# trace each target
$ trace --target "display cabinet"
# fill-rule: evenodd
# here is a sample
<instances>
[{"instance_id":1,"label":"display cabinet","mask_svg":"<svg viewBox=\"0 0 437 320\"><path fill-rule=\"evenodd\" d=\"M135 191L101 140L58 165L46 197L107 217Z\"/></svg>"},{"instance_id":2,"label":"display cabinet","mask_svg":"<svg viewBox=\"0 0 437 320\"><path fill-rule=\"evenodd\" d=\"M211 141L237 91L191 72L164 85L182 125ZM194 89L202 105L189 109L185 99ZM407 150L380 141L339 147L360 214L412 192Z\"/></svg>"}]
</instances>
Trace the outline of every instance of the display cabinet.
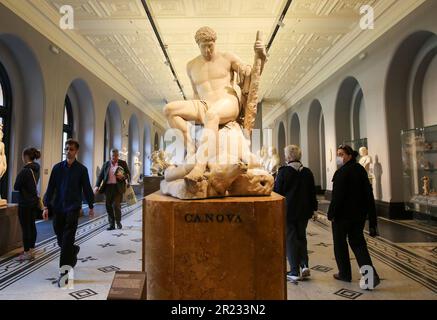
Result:
<instances>
[{"instance_id":1,"label":"display cabinet","mask_svg":"<svg viewBox=\"0 0 437 320\"><path fill-rule=\"evenodd\" d=\"M405 130L401 132L402 144L402 154L403 172L404 190L406 210L416 213L415 217L435 223L437 216L437 125L428 127Z\"/></svg>"}]
</instances>

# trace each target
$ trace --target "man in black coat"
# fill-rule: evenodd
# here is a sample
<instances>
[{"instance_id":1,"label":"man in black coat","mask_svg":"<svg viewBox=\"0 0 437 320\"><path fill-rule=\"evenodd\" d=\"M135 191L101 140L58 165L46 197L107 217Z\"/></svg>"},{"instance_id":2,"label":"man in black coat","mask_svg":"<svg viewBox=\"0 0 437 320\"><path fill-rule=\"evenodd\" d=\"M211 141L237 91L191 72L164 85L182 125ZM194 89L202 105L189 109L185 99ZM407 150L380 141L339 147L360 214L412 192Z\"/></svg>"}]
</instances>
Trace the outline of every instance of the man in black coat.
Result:
<instances>
[{"instance_id":1,"label":"man in black coat","mask_svg":"<svg viewBox=\"0 0 437 320\"><path fill-rule=\"evenodd\" d=\"M44 199L44 205L43 218L47 221L49 209L53 212L53 225L59 247L61 248L60 261L61 274L58 280L58 286L65 286L69 280L64 277L69 272L70 268L74 268L77 262L77 256L81 247L74 244L76 232L78 226L79 214L82 207L82 195L84 195L89 207L89 215L91 218L94 214L94 197L93 190L90 183L88 169L76 159L79 149L79 144L76 140L70 139L65 142L65 148L66 160L55 165L52 170Z\"/></svg>"},{"instance_id":2,"label":"man in black coat","mask_svg":"<svg viewBox=\"0 0 437 320\"><path fill-rule=\"evenodd\" d=\"M122 228L121 219L121 205L122 199L130 180L130 172L127 163L123 160L119 159L119 149L111 149L111 160L107 161L103 166L98 177L94 191L96 193L104 193L106 200L106 208L108 216L109 226L106 230L114 230L116 222L118 230Z\"/></svg>"},{"instance_id":3,"label":"man in black coat","mask_svg":"<svg viewBox=\"0 0 437 320\"><path fill-rule=\"evenodd\" d=\"M377 233L377 222L375 204L372 189L366 171L356 160L358 153L349 146L340 146L337 151L337 163L341 166L334 175L332 197L328 212L328 218L332 223L334 247L334 251L339 273L334 275L334 279L350 282L352 278L352 274L347 239L360 267L368 266L373 272L373 286L369 287L371 290L379 284L380 280L372 263L368 250L367 245L363 232L367 215L369 219L369 233L373 238Z\"/></svg>"},{"instance_id":4,"label":"man in black coat","mask_svg":"<svg viewBox=\"0 0 437 320\"><path fill-rule=\"evenodd\" d=\"M274 191L280 194L286 198L286 208L287 230L286 234L287 254L291 270L287 275L287 279L294 282L310 275L307 246L306 231L309 219L311 218L318 207L314 177L310 169L303 166L300 161L301 157L301 150L298 146L292 145L284 148L287 165L280 168L275 181Z\"/></svg>"}]
</instances>

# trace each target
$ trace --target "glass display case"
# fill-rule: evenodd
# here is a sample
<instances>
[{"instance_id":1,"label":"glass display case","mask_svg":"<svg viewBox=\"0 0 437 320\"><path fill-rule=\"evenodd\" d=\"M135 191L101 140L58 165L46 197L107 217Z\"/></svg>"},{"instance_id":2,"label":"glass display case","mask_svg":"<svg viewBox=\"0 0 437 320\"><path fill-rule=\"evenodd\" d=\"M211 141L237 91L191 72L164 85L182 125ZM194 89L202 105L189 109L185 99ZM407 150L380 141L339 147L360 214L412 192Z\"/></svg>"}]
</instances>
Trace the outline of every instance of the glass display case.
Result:
<instances>
[{"instance_id":1,"label":"glass display case","mask_svg":"<svg viewBox=\"0 0 437 320\"><path fill-rule=\"evenodd\" d=\"M437 125L435 126L406 130L401 132L402 144L402 154L403 172L404 190L406 210L420 214L414 216L419 219L425 219L434 223L437 218Z\"/></svg>"}]
</instances>

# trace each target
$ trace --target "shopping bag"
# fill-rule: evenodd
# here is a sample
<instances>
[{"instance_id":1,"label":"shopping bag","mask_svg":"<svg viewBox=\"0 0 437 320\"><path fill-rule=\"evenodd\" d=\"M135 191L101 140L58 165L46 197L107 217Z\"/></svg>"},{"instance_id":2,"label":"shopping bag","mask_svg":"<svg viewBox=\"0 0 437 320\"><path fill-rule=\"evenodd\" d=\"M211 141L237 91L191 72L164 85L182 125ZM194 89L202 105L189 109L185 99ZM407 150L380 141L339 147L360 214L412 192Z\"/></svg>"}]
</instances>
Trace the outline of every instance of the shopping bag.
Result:
<instances>
[{"instance_id":1,"label":"shopping bag","mask_svg":"<svg viewBox=\"0 0 437 320\"><path fill-rule=\"evenodd\" d=\"M130 187L127 187L123 197L125 202L129 205L127 206L131 206L137 203L136 195L135 194L134 190L132 186L128 186Z\"/></svg>"}]
</instances>

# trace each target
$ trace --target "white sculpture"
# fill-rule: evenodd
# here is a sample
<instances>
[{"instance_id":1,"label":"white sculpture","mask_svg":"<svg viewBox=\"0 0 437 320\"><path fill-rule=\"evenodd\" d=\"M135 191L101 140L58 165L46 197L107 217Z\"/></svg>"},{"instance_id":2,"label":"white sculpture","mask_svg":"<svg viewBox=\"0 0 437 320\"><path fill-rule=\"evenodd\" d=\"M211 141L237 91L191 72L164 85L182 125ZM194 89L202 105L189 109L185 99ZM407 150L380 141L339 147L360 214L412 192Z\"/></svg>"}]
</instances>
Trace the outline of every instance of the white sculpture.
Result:
<instances>
[{"instance_id":1,"label":"white sculpture","mask_svg":"<svg viewBox=\"0 0 437 320\"><path fill-rule=\"evenodd\" d=\"M172 165L171 160L171 155L162 150L157 150L153 152L152 153L150 157L149 157L151 161L151 170L152 176L163 176L166 169Z\"/></svg>"},{"instance_id":2,"label":"white sculpture","mask_svg":"<svg viewBox=\"0 0 437 320\"><path fill-rule=\"evenodd\" d=\"M359 150L360 158L359 162L365 169L368 174L370 173L370 167L372 163L372 159L368 154L368 149L365 147L361 147Z\"/></svg>"},{"instance_id":3,"label":"white sculpture","mask_svg":"<svg viewBox=\"0 0 437 320\"><path fill-rule=\"evenodd\" d=\"M372 185L373 183L373 175L371 170L371 165L373 162L371 156L368 155L368 149L365 147L361 147L359 150L360 159L359 162L365 169L368 175L369 180Z\"/></svg>"},{"instance_id":4,"label":"white sculpture","mask_svg":"<svg viewBox=\"0 0 437 320\"><path fill-rule=\"evenodd\" d=\"M268 171L267 168L269 160L267 148L264 146L258 151L257 155L259 159L260 166L266 170Z\"/></svg>"},{"instance_id":5,"label":"white sculpture","mask_svg":"<svg viewBox=\"0 0 437 320\"><path fill-rule=\"evenodd\" d=\"M271 146L268 150L268 160L266 163L266 169L270 174L275 175L279 169L280 165L280 158L276 148Z\"/></svg>"},{"instance_id":6,"label":"white sculpture","mask_svg":"<svg viewBox=\"0 0 437 320\"><path fill-rule=\"evenodd\" d=\"M208 27L202 27L197 32L195 38L200 50L201 54L187 64L187 72L193 86L194 100L171 102L165 106L164 111L169 123L170 127L178 129L183 133L187 154L185 161L177 166L170 166L165 173L165 179L161 183L161 192L183 199L205 198L230 195L233 181L240 181L236 192L240 195L251 195L255 192L259 195L270 195L274 179L264 170L253 170L261 167L259 160L250 150L250 142L248 138L253 127L256 115L257 95L261 73L266 59L266 51L259 32L254 46L255 52L254 66L245 65L235 54L218 52L215 48L216 33ZM191 137L192 122L203 126L198 147ZM241 175L248 175L247 179L238 179ZM256 174L259 179L253 179ZM236 82L240 89L235 86Z\"/></svg>"},{"instance_id":7,"label":"white sculpture","mask_svg":"<svg viewBox=\"0 0 437 320\"><path fill-rule=\"evenodd\" d=\"M0 179L2 178L5 173L7 169L7 161L5 151L5 146L3 142L3 124L0 124ZM0 208L4 208L7 207L7 200L1 198L1 195L0 198Z\"/></svg>"},{"instance_id":8,"label":"white sculpture","mask_svg":"<svg viewBox=\"0 0 437 320\"><path fill-rule=\"evenodd\" d=\"M123 147L122 151L119 151L119 157L120 159L126 161L127 163L128 159L128 152L126 147Z\"/></svg>"},{"instance_id":9,"label":"white sculpture","mask_svg":"<svg viewBox=\"0 0 437 320\"><path fill-rule=\"evenodd\" d=\"M132 185L138 185L140 181L141 171L142 162L140 160L140 152L136 152L135 156L134 157L134 174L132 178Z\"/></svg>"}]
</instances>

